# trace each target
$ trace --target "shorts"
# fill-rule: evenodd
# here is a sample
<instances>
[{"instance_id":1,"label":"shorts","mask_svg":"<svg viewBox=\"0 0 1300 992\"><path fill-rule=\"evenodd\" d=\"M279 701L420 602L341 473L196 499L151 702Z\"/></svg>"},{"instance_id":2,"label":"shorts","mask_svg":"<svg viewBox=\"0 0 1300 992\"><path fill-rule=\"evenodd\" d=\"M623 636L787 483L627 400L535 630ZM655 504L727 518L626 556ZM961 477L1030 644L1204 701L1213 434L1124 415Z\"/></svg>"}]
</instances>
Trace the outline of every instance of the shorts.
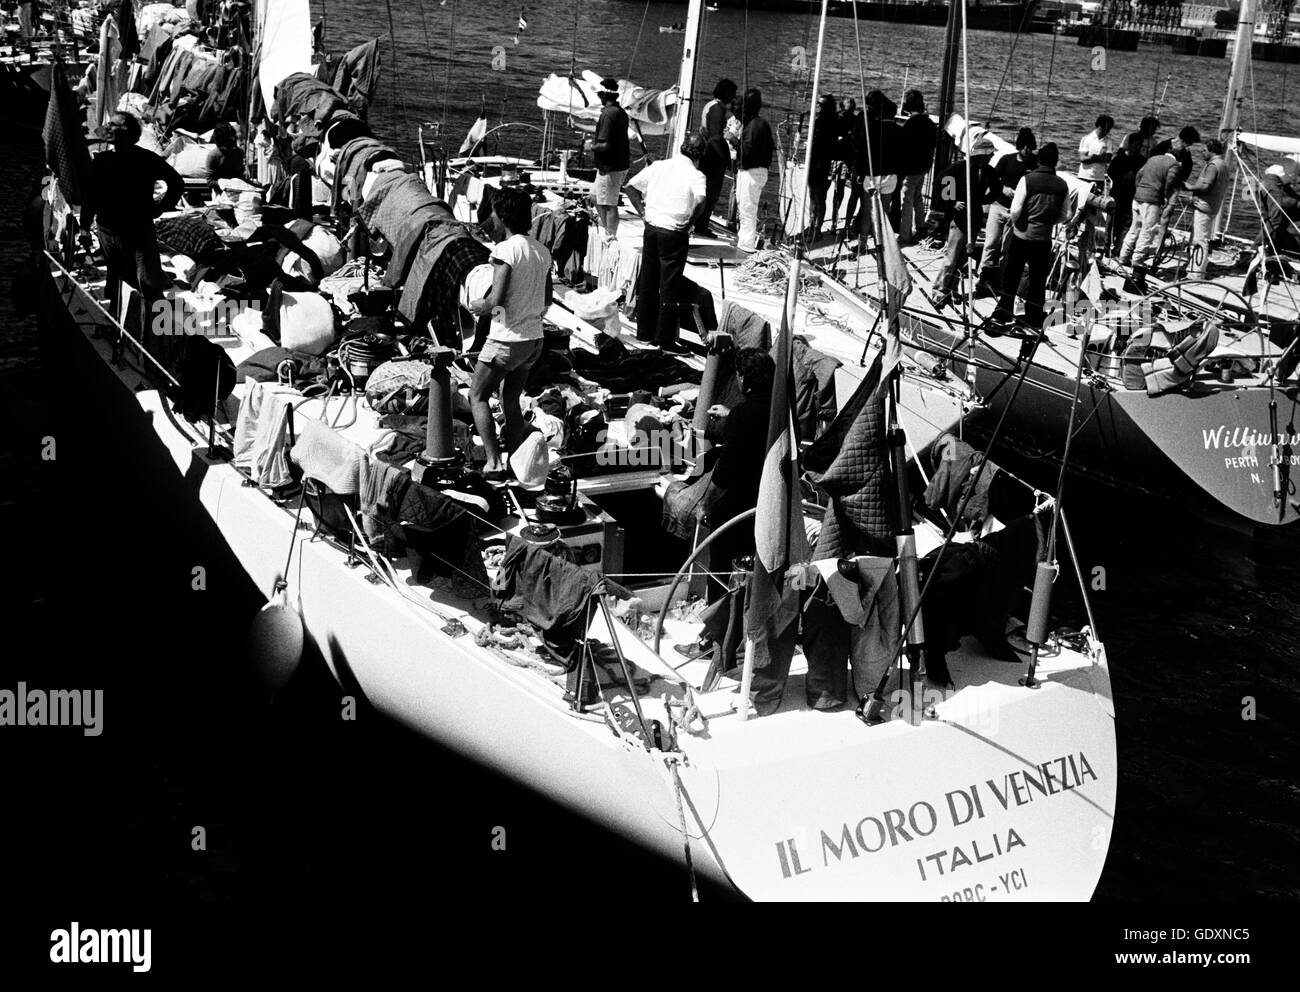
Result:
<instances>
[{"instance_id":1,"label":"shorts","mask_svg":"<svg viewBox=\"0 0 1300 992\"><path fill-rule=\"evenodd\" d=\"M597 206L618 206L620 195L627 173L627 169L605 173L598 173L593 186L594 199Z\"/></svg>"},{"instance_id":2,"label":"shorts","mask_svg":"<svg viewBox=\"0 0 1300 992\"><path fill-rule=\"evenodd\" d=\"M522 341L505 341L490 339L486 342L479 354L479 361L484 364L507 374L531 366L540 355L543 347L543 338L538 338Z\"/></svg>"}]
</instances>

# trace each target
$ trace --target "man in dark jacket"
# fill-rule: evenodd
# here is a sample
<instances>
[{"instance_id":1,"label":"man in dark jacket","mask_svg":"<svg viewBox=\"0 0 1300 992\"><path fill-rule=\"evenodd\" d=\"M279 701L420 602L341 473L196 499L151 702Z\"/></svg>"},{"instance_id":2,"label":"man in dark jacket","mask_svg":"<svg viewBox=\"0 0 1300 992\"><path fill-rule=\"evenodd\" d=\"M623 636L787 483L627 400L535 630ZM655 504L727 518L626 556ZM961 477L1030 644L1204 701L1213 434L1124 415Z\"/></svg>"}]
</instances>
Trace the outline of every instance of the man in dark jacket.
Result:
<instances>
[{"instance_id":1,"label":"man in dark jacket","mask_svg":"<svg viewBox=\"0 0 1300 992\"><path fill-rule=\"evenodd\" d=\"M140 122L131 114L118 112L111 115L108 129L114 147L95 156L92 171L94 195L82 212L81 225L86 232L96 220L100 244L107 266L106 291L117 315L121 282L137 289L148 303L159 297L169 282L163 273L153 220L175 207L184 193L184 182L180 175L159 156L137 144L142 133ZM160 201L155 200L155 182L164 182L167 190Z\"/></svg>"},{"instance_id":2,"label":"man in dark jacket","mask_svg":"<svg viewBox=\"0 0 1300 992\"><path fill-rule=\"evenodd\" d=\"M1111 195L1114 200L1115 208L1111 222L1109 245L1112 252L1117 251L1122 244L1133 217L1133 202L1137 174L1146 160L1141 153L1141 134L1134 132L1127 137L1124 145L1116 154L1106 169L1111 183Z\"/></svg>"},{"instance_id":3,"label":"man in dark jacket","mask_svg":"<svg viewBox=\"0 0 1300 992\"><path fill-rule=\"evenodd\" d=\"M717 403L710 408L706 437L718 446L705 503L707 525L715 531L734 517L756 506L765 458L775 364L770 355L762 349L746 348L736 352L736 372L744 398L732 408ZM709 573L706 599L711 605L727 595L733 560L755 552L754 522L748 521L737 525L712 540L709 546ZM677 647L680 653L693 658L708 652L720 638L703 632L697 645Z\"/></svg>"},{"instance_id":4,"label":"man in dark jacket","mask_svg":"<svg viewBox=\"0 0 1300 992\"><path fill-rule=\"evenodd\" d=\"M936 177L932 201L940 218L939 231L948 230L944 261L935 279L934 288L940 294L935 301L936 309L941 309L951 301L957 287L959 275L967 260L969 242L968 233L981 230L983 215L978 193L984 186L986 169L995 148L986 136L973 144L969 164L963 156ZM975 196L967 195L969 174L970 188L977 192Z\"/></svg>"},{"instance_id":5,"label":"man in dark jacket","mask_svg":"<svg viewBox=\"0 0 1300 992\"><path fill-rule=\"evenodd\" d=\"M1043 324L1046 283L1051 270L1054 226L1069 220L1069 190L1067 184L1055 173L1060 154L1055 143L1048 143L1039 150L1037 167L1022 178L1016 187L1010 210L1011 232L1002 273L1002 288L995 319L1007 322L1013 321L1015 296L1026 268L1028 277L1025 293L1024 323L1037 329Z\"/></svg>"},{"instance_id":6,"label":"man in dark jacket","mask_svg":"<svg viewBox=\"0 0 1300 992\"><path fill-rule=\"evenodd\" d=\"M590 143L597 174L593 190L596 211L600 226L608 238L616 237L619 223L618 207L621 191L630 163L630 152L628 134L629 118L618 102L618 81L607 77L601 84L600 97L603 107Z\"/></svg>"},{"instance_id":7,"label":"man in dark jacket","mask_svg":"<svg viewBox=\"0 0 1300 992\"><path fill-rule=\"evenodd\" d=\"M981 257L980 282L992 290L1001 285L1000 274L1004 251L1009 235L1011 203L1017 186L1023 176L1036 166L1036 139L1031 129L1024 127L1019 130L1016 141L1016 155L1004 154L992 168L989 177L989 194L985 202L988 206L984 234L983 252Z\"/></svg>"},{"instance_id":8,"label":"man in dark jacket","mask_svg":"<svg viewBox=\"0 0 1300 992\"><path fill-rule=\"evenodd\" d=\"M713 89L713 98L705 105L701 118L700 135L706 143L706 151L699 167L706 177L706 196L704 209L695 226L695 233L706 236L711 235L710 222L721 191L722 182L731 160L730 148L726 139L726 128L730 113L730 105L737 92L737 85L729 79L723 77Z\"/></svg>"},{"instance_id":9,"label":"man in dark jacket","mask_svg":"<svg viewBox=\"0 0 1300 992\"><path fill-rule=\"evenodd\" d=\"M874 236L873 200L892 218L897 208L899 153L902 145L901 128L896 120L896 105L879 90L872 90L866 95L865 122L866 141L863 168L863 205L860 215L861 251L868 235Z\"/></svg>"},{"instance_id":10,"label":"man in dark jacket","mask_svg":"<svg viewBox=\"0 0 1300 992\"><path fill-rule=\"evenodd\" d=\"M762 194L767 182L775 147L771 128L767 120L761 116L762 98L759 89L750 89L745 95L742 112L743 123L737 157L737 202L739 222L737 247L749 251L757 249L757 223Z\"/></svg>"},{"instance_id":11,"label":"man in dark jacket","mask_svg":"<svg viewBox=\"0 0 1300 992\"><path fill-rule=\"evenodd\" d=\"M810 169L806 178L809 201L807 213L810 221L807 237L810 242L818 236L825 219L827 197L830 187L834 164L840 141L840 126L835 98L829 94L823 96L819 102L809 138L811 142Z\"/></svg>"},{"instance_id":12,"label":"man in dark jacket","mask_svg":"<svg viewBox=\"0 0 1300 992\"><path fill-rule=\"evenodd\" d=\"M901 245L914 242L921 224L918 218L923 218L922 191L925 178L934 163L937 134L937 127L926 111L924 100L920 90L910 89L905 93L902 110L906 118L900 130L901 145L899 167L899 179L901 190L900 221L898 233Z\"/></svg>"}]
</instances>

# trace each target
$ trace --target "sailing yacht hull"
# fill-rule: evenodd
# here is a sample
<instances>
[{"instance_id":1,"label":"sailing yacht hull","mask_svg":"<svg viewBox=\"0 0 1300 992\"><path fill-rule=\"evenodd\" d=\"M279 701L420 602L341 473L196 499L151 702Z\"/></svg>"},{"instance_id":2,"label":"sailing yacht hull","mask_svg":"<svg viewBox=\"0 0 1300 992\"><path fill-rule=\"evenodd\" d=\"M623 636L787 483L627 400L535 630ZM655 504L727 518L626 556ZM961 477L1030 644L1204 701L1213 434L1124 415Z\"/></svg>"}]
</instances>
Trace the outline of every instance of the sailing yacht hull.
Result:
<instances>
[{"instance_id":1,"label":"sailing yacht hull","mask_svg":"<svg viewBox=\"0 0 1300 992\"><path fill-rule=\"evenodd\" d=\"M1085 900L1091 897L1104 864L1114 813L1116 782L1114 716L1106 656L1048 650L1039 668L1042 686L1032 691L1015 683L1021 666L987 662L966 651L948 658L960 691L934 699L940 719L867 728L849 712L825 714L799 709L748 722L717 712L704 736L679 735L679 754L648 750L631 734L615 734L600 717L573 714L556 685L475 645L472 638L446 635L427 589L409 587L422 608L390 586L368 581L366 569L349 567L343 551L298 529L291 511L271 501L227 462L209 459L201 431L170 413L160 395L134 367L115 367L85 290L64 276L50 278L46 333L57 337L64 371L93 392L112 391L111 404L95 406L111 416L115 443L150 449L174 479L148 479L151 494L182 492L202 506L256 588L268 591L280 576L287 547L299 544L287 579L289 600L300 611L310 640L347 694L365 700L380 712L670 858L683 860L683 819L695 869L758 900ZM644 643L619 635L632 661L646 661ZM681 788L680 799L668 761L679 761ZM890 704L906 711L907 697L894 696Z\"/></svg>"},{"instance_id":2,"label":"sailing yacht hull","mask_svg":"<svg viewBox=\"0 0 1300 992\"><path fill-rule=\"evenodd\" d=\"M1263 528L1294 523L1298 516L1296 484L1300 474L1300 394L1295 386L1276 388L1200 383L1195 394L1173 394L1152 398L1143 390L1115 389L1112 382L1095 382L1085 374L1070 452L1070 470L1114 487L1139 491L1162 499L1194 497L1211 513L1229 513L1231 521ZM1059 465L1074 395L1075 377L1033 364L1017 396L1007 356L981 341L974 351L976 385L989 404L972 426L989 430L1011 406L998 442L1025 458ZM953 333L916 322L912 330L927 347L948 350L958 342ZM962 378L968 373L964 347L953 357L952 370ZM1280 462L1276 483L1271 465Z\"/></svg>"}]
</instances>

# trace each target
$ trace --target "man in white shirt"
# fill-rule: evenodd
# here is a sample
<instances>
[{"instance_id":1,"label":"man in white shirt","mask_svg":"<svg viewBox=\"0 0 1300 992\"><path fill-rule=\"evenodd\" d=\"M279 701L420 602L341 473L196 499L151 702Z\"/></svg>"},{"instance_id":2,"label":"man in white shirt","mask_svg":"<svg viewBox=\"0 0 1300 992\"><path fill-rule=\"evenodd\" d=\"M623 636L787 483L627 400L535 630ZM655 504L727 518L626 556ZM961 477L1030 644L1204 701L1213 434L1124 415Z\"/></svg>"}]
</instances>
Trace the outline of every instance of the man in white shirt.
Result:
<instances>
[{"instance_id":1,"label":"man in white shirt","mask_svg":"<svg viewBox=\"0 0 1300 992\"><path fill-rule=\"evenodd\" d=\"M1080 165L1078 174L1080 178L1094 183L1094 192L1103 192L1100 184L1104 184L1107 174L1107 167L1115 154L1115 143L1109 136L1114 126L1114 120L1110 115L1102 114L1097 118L1095 129L1081 138L1079 146Z\"/></svg>"},{"instance_id":2,"label":"man in white shirt","mask_svg":"<svg viewBox=\"0 0 1300 992\"><path fill-rule=\"evenodd\" d=\"M489 399L500 388L504 424L503 439L508 451L520 444L526 432L520 400L529 372L543 349L543 318L553 299L552 258L546 248L529 235L532 203L526 192L502 187L493 198L493 213L499 222L495 229L509 234L492 249L493 285L485 297L470 302L470 310L480 316L491 313L491 327L486 344L480 351L470 389L471 411L486 454L484 476L490 481L508 480L508 466L497 437Z\"/></svg>"},{"instance_id":3,"label":"man in white shirt","mask_svg":"<svg viewBox=\"0 0 1300 992\"><path fill-rule=\"evenodd\" d=\"M637 339L654 343L667 350L680 350L677 341L682 278L689 245L690 230L705 206L707 189L706 178L699 165L705 153L705 142L699 135L692 135L685 140L677 156L651 164L627 182L627 188L639 194L642 201L639 207L645 220L638 291L637 318Z\"/></svg>"}]
</instances>

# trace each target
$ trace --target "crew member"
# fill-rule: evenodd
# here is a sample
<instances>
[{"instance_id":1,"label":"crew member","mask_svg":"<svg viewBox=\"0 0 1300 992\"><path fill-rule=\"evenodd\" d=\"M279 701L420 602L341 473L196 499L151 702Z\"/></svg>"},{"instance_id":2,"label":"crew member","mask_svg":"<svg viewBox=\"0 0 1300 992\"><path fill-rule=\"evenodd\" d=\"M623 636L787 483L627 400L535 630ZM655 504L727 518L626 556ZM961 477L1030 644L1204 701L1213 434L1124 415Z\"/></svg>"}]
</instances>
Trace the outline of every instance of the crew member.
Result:
<instances>
[{"instance_id":1,"label":"crew member","mask_svg":"<svg viewBox=\"0 0 1300 992\"><path fill-rule=\"evenodd\" d=\"M980 282L989 291L989 295L995 295L1001 284L1001 267L1010 225L1010 211L1014 194L1020 181L1036 165L1035 152L1038 143L1031 129L1024 127L1019 130L1016 140L1016 155L1004 154L993 167L989 180L990 196L984 234L984 244L981 259Z\"/></svg>"},{"instance_id":2,"label":"crew member","mask_svg":"<svg viewBox=\"0 0 1300 992\"><path fill-rule=\"evenodd\" d=\"M839 144L839 122L835 98L828 94L820 99L809 137L811 143L809 172L806 178L810 223L806 238L810 243L820 235L825 218L827 196L830 188L832 171Z\"/></svg>"},{"instance_id":3,"label":"crew member","mask_svg":"<svg viewBox=\"0 0 1300 992\"><path fill-rule=\"evenodd\" d=\"M1142 290L1148 263L1152 261L1168 216L1168 208L1174 205L1174 195L1179 188L1182 165L1175 149L1181 149L1181 140L1176 138L1172 143L1170 151L1154 155L1146 161L1137 174L1133 204L1133 222L1124 240L1119 259L1121 265L1131 265L1134 270L1130 289Z\"/></svg>"},{"instance_id":4,"label":"crew member","mask_svg":"<svg viewBox=\"0 0 1300 992\"><path fill-rule=\"evenodd\" d=\"M705 154L705 142L698 134L685 139L678 156L651 164L631 179L626 186L644 200L639 207L645 221L638 288L637 339L670 350L679 350L677 340L680 319L681 287L691 228L707 207L707 181L699 166Z\"/></svg>"},{"instance_id":5,"label":"crew member","mask_svg":"<svg viewBox=\"0 0 1300 992\"><path fill-rule=\"evenodd\" d=\"M479 316L491 313L492 317L488 339L479 354L470 388L471 412L486 453L484 476L491 481L506 481L509 468L496 435L489 400L498 389L505 422L502 439L508 451L520 444L526 431L520 400L529 371L541 353L543 345L543 318L553 298L552 261L549 251L531 236L532 202L527 192L503 186L493 197L493 212L497 221L496 230L504 229L508 236L492 248L493 284L486 297L470 302L470 310Z\"/></svg>"},{"instance_id":6,"label":"crew member","mask_svg":"<svg viewBox=\"0 0 1300 992\"><path fill-rule=\"evenodd\" d=\"M1123 146L1117 153L1106 169L1111 183L1111 193L1115 206L1111 217L1109 247L1112 253L1120 248L1133 217L1133 199L1135 191L1137 174L1146 160L1140 153L1141 136L1135 132L1128 135Z\"/></svg>"},{"instance_id":7,"label":"crew member","mask_svg":"<svg viewBox=\"0 0 1300 992\"><path fill-rule=\"evenodd\" d=\"M1055 174L1060 155L1055 143L1048 143L1039 150L1037 167L1019 180L1010 209L1011 232L1002 274L1002 290L995 318L1009 323L1013 318L1015 297L1023 274L1028 269L1028 278L1025 293L1024 322L1031 327L1038 328L1043 324L1045 291L1051 268L1054 226L1069 220L1069 191L1065 181Z\"/></svg>"},{"instance_id":8,"label":"crew member","mask_svg":"<svg viewBox=\"0 0 1300 992\"><path fill-rule=\"evenodd\" d=\"M951 303L957 289L959 277L967 259L969 242L967 233L980 230L983 220L979 197L967 195L967 177L969 172L970 188L978 192L984 186L984 173L995 149L990 139L984 136L972 145L969 164L963 156L936 177L935 188L937 192L932 198L940 218L938 231L948 230L944 259L933 285L939 294L934 303L937 310Z\"/></svg>"},{"instance_id":9,"label":"crew member","mask_svg":"<svg viewBox=\"0 0 1300 992\"><path fill-rule=\"evenodd\" d=\"M91 164L94 194L82 212L81 224L87 240L91 224L95 222L107 269L106 290L116 315L120 302L120 284L124 282L139 291L147 302L159 298L170 281L163 273L153 220L176 206L184 191L184 182L180 175L158 155L138 145L142 130L139 120L129 113L115 112L110 117L108 128L112 149L99 153ZM161 200L155 200L155 185L158 181L167 185Z\"/></svg>"},{"instance_id":10,"label":"crew member","mask_svg":"<svg viewBox=\"0 0 1300 992\"><path fill-rule=\"evenodd\" d=\"M597 175L593 190L597 216L600 226L608 238L616 238L619 222L618 208L621 191L630 162L628 115L618 103L618 85L615 79L607 78L602 81L599 94L603 107L591 144Z\"/></svg>"},{"instance_id":11,"label":"crew member","mask_svg":"<svg viewBox=\"0 0 1300 992\"><path fill-rule=\"evenodd\" d=\"M745 95L742 113L743 123L737 161L737 198L739 221L737 247L751 252L757 248L757 222L762 193L766 185L775 148L771 127L761 114L762 100L759 89L750 89Z\"/></svg>"},{"instance_id":12,"label":"crew member","mask_svg":"<svg viewBox=\"0 0 1300 992\"><path fill-rule=\"evenodd\" d=\"M1230 177L1224 156L1224 144L1216 138L1205 141L1205 164L1198 179L1186 188L1192 197L1193 225L1191 256L1188 275L1195 278L1203 278L1207 270L1214 223L1228 190Z\"/></svg>"},{"instance_id":13,"label":"crew member","mask_svg":"<svg viewBox=\"0 0 1300 992\"><path fill-rule=\"evenodd\" d=\"M699 166L706 178L706 191L705 208L695 223L696 234L707 236L711 234L710 221L721 191L722 181L730 161L730 150L726 140L726 129L730 113L730 105L737 92L737 85L729 79L723 77L713 89L713 99L706 104L702 113L700 135L706 144L706 150Z\"/></svg>"},{"instance_id":14,"label":"crew member","mask_svg":"<svg viewBox=\"0 0 1300 992\"><path fill-rule=\"evenodd\" d=\"M923 186L926 176L934 163L937 138L937 127L927 112L921 90L909 89L904 96L902 110L906 118L900 130L901 143L900 162L901 214L898 234L901 245L913 243L919 235L925 214L923 208Z\"/></svg>"},{"instance_id":15,"label":"crew member","mask_svg":"<svg viewBox=\"0 0 1300 992\"><path fill-rule=\"evenodd\" d=\"M1109 136L1114 126L1114 118L1107 114L1101 114L1096 120L1095 129L1084 136L1079 143L1080 164L1078 173L1079 177L1093 183L1094 192L1102 193L1107 173L1107 167L1114 157L1115 148L1113 139Z\"/></svg>"}]
</instances>

